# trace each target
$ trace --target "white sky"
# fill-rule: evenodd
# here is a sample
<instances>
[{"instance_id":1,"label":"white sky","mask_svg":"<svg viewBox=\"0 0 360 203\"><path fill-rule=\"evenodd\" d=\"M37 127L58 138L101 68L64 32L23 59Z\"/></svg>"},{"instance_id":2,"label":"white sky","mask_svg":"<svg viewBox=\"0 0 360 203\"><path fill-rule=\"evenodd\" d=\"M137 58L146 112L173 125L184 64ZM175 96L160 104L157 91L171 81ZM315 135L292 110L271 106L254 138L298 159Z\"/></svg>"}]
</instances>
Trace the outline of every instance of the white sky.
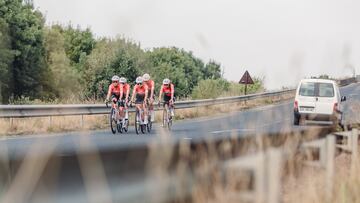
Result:
<instances>
[{"instance_id":1,"label":"white sky","mask_svg":"<svg viewBox=\"0 0 360 203\"><path fill-rule=\"evenodd\" d=\"M354 66L358 75L360 70L360 0L354 0L100 0L34 0L35 6L46 15L47 23L55 22L65 24L70 22L83 28L90 27L98 37L103 36L124 36L140 42L143 48L147 48L163 46L175 46L193 51L195 55L205 60L214 59L222 64L225 69L225 77L231 80L238 81L246 69L253 75L266 77L266 87L272 89L296 84L301 78L325 73L334 76L342 76L351 75L352 71L348 68L344 68L346 63Z\"/></svg>"}]
</instances>

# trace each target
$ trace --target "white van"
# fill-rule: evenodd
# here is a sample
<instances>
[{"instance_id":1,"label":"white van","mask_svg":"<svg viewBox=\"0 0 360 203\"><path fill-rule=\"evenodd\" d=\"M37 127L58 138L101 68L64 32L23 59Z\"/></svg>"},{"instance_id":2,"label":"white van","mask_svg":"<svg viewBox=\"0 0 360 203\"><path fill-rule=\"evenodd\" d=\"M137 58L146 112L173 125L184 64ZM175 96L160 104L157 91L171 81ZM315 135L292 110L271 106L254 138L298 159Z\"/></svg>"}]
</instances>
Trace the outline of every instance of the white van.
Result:
<instances>
[{"instance_id":1,"label":"white van","mask_svg":"<svg viewBox=\"0 0 360 203\"><path fill-rule=\"evenodd\" d=\"M304 79L300 81L297 89L294 104L294 125L304 125L306 120L321 121L331 121L334 125L341 124L341 119L342 115L341 110L341 102L345 101L347 97L341 97L338 85L333 80L317 79Z\"/></svg>"}]
</instances>

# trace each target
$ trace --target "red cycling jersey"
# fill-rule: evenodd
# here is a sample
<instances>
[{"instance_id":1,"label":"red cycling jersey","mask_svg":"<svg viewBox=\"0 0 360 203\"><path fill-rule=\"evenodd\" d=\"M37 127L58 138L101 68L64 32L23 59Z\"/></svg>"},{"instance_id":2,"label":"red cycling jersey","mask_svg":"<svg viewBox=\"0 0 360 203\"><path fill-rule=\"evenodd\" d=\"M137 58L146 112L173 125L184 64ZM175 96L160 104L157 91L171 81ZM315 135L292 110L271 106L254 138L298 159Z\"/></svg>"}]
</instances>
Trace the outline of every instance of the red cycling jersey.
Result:
<instances>
[{"instance_id":1,"label":"red cycling jersey","mask_svg":"<svg viewBox=\"0 0 360 203\"><path fill-rule=\"evenodd\" d=\"M148 91L148 89L147 85L144 84L141 86L137 84L134 86L134 94L143 95L145 95L146 91Z\"/></svg>"},{"instance_id":2,"label":"red cycling jersey","mask_svg":"<svg viewBox=\"0 0 360 203\"><path fill-rule=\"evenodd\" d=\"M153 80L149 80L143 83L146 85L147 85L148 89L149 90L153 89L155 85L154 86L154 81Z\"/></svg>"},{"instance_id":3,"label":"red cycling jersey","mask_svg":"<svg viewBox=\"0 0 360 203\"><path fill-rule=\"evenodd\" d=\"M162 85L161 88L161 92L165 94L163 95L169 96L173 95L171 94L174 93L174 86L175 85L171 84L167 86L166 85Z\"/></svg>"},{"instance_id":4,"label":"red cycling jersey","mask_svg":"<svg viewBox=\"0 0 360 203\"><path fill-rule=\"evenodd\" d=\"M123 92L126 97L126 95L127 91L130 90L130 85L128 84L124 84L122 85L123 89Z\"/></svg>"},{"instance_id":5,"label":"red cycling jersey","mask_svg":"<svg viewBox=\"0 0 360 203\"><path fill-rule=\"evenodd\" d=\"M130 91L130 85L128 84L122 84L121 87L122 85L123 94L123 98L121 99L125 99L126 97L127 92Z\"/></svg>"},{"instance_id":6,"label":"red cycling jersey","mask_svg":"<svg viewBox=\"0 0 360 203\"><path fill-rule=\"evenodd\" d=\"M114 84L110 84L108 92L112 93L110 94L115 94L116 96L120 96L120 92L121 92L122 85L118 84L115 88Z\"/></svg>"}]
</instances>

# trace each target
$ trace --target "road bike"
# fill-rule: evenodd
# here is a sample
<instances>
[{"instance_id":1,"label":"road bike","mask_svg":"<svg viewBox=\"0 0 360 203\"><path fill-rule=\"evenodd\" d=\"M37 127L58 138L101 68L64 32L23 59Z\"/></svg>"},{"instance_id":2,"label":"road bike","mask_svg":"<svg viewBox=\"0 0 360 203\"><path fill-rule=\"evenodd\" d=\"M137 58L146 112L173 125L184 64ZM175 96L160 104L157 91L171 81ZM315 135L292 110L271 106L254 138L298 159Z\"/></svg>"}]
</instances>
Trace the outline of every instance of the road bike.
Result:
<instances>
[{"instance_id":1,"label":"road bike","mask_svg":"<svg viewBox=\"0 0 360 203\"><path fill-rule=\"evenodd\" d=\"M119 116L120 118L117 102L112 102L111 106L111 110L109 116L110 127L113 134L116 134L117 130L120 133L122 133L122 122L119 122ZM106 106L109 107L109 102L106 102Z\"/></svg>"},{"instance_id":2,"label":"road bike","mask_svg":"<svg viewBox=\"0 0 360 203\"><path fill-rule=\"evenodd\" d=\"M125 116L121 116L120 121L121 119L121 124L120 128L121 127L120 131L121 133L124 132L128 132L129 122L129 121ZM123 105L120 105L120 111L118 112L123 112L123 114L128 114L128 109L126 107L128 106L126 102L125 101L121 101Z\"/></svg>"},{"instance_id":3,"label":"road bike","mask_svg":"<svg viewBox=\"0 0 360 203\"><path fill-rule=\"evenodd\" d=\"M141 109L136 108L135 121L135 128L136 134L139 134L141 132L143 134L145 134L147 126L144 121L144 111Z\"/></svg>"},{"instance_id":4,"label":"road bike","mask_svg":"<svg viewBox=\"0 0 360 203\"><path fill-rule=\"evenodd\" d=\"M173 121L173 119L171 113L171 109L173 112L173 108L175 107L170 107L170 106L169 102L164 102L163 115L163 120L162 118L163 123L163 127L169 129L167 130L171 130L172 125Z\"/></svg>"},{"instance_id":5,"label":"road bike","mask_svg":"<svg viewBox=\"0 0 360 203\"><path fill-rule=\"evenodd\" d=\"M152 119L153 121L152 116L152 114L150 108L150 103L148 100L148 104L146 108L147 108L148 116L148 122L146 126L147 132L150 133L152 129L152 123L153 125Z\"/></svg>"}]
</instances>

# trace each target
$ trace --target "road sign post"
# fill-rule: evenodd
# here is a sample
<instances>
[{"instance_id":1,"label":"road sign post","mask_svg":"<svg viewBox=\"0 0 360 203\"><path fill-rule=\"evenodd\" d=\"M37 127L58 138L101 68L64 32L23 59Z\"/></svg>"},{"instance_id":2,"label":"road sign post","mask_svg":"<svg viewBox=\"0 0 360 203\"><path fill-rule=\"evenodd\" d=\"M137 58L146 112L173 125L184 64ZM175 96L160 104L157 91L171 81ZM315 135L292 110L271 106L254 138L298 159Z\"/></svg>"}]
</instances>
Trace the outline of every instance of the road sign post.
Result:
<instances>
[{"instance_id":1,"label":"road sign post","mask_svg":"<svg viewBox=\"0 0 360 203\"><path fill-rule=\"evenodd\" d=\"M245 89L244 94L247 95L247 85L250 84L254 84L253 80L250 75L248 71L246 71L242 77L239 82L239 84L243 84L245 85Z\"/></svg>"}]
</instances>

